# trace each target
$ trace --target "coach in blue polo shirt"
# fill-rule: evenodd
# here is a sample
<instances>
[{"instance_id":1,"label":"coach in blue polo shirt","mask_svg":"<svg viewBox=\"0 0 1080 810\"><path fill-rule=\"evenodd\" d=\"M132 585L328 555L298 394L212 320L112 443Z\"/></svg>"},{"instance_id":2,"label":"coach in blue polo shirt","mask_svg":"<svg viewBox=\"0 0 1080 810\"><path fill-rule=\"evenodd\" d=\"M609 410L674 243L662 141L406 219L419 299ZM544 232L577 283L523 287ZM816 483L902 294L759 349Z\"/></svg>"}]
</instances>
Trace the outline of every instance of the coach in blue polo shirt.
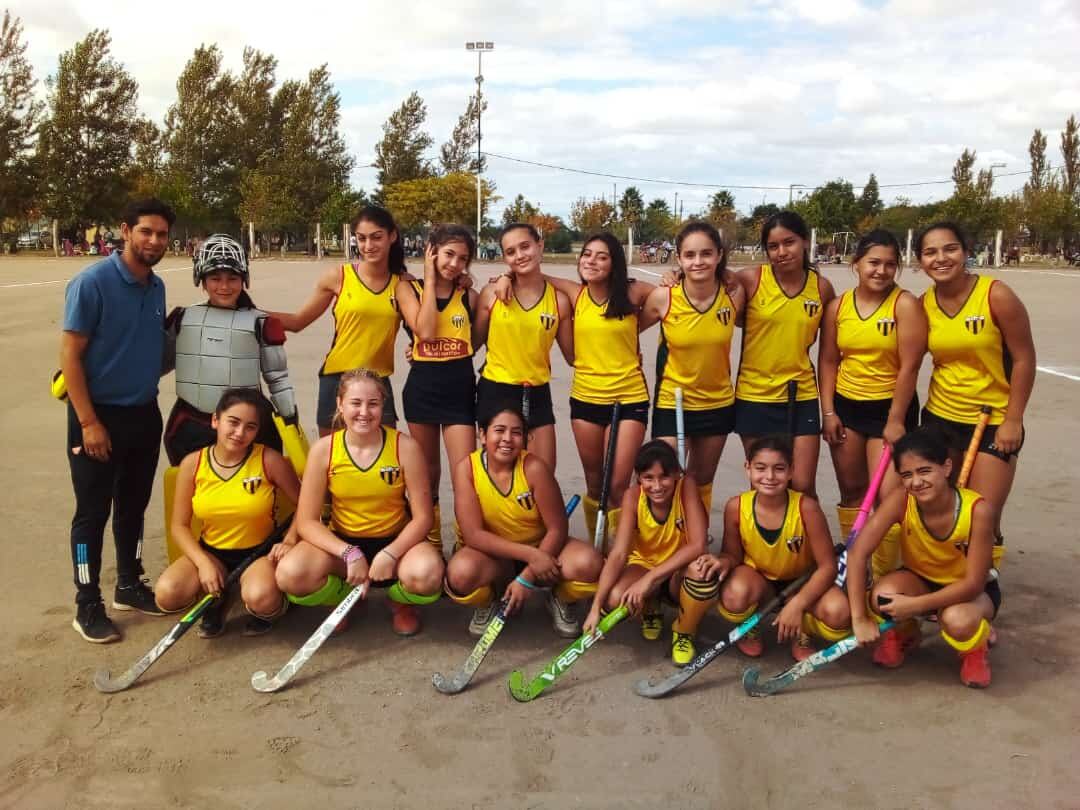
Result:
<instances>
[{"instance_id":1,"label":"coach in blue polo shirt","mask_svg":"<svg viewBox=\"0 0 1080 810\"><path fill-rule=\"evenodd\" d=\"M68 457L76 503L71 532L77 611L73 626L88 642L101 643L119 640L120 634L105 612L99 585L104 530L112 507L117 569L113 608L162 615L142 577L141 553L143 522L156 471L163 423L157 402L158 381L163 369L165 346L165 287L152 269L164 255L175 213L164 203L151 198L131 205L124 215L121 230L125 248L80 272L66 287L60 364L68 387Z\"/></svg>"}]
</instances>

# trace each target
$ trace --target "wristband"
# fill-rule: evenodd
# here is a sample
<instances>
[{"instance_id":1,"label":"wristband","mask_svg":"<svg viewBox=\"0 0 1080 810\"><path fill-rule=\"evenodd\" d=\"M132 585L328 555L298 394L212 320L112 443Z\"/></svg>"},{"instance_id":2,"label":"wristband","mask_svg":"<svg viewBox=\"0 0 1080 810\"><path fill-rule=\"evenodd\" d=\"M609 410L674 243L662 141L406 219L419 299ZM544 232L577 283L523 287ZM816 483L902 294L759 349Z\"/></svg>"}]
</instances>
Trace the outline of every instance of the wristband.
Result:
<instances>
[{"instance_id":1,"label":"wristband","mask_svg":"<svg viewBox=\"0 0 1080 810\"><path fill-rule=\"evenodd\" d=\"M384 548L380 550L380 553L384 553L391 557L391 559L396 563L400 559L387 549L389 548Z\"/></svg>"},{"instance_id":2,"label":"wristband","mask_svg":"<svg viewBox=\"0 0 1080 810\"><path fill-rule=\"evenodd\" d=\"M351 545L340 555L346 566L358 558L365 559L364 555L360 548L356 546Z\"/></svg>"},{"instance_id":3,"label":"wristband","mask_svg":"<svg viewBox=\"0 0 1080 810\"><path fill-rule=\"evenodd\" d=\"M525 587L530 590L536 590L537 586L523 578L521 575L515 576L515 582Z\"/></svg>"},{"instance_id":4,"label":"wristband","mask_svg":"<svg viewBox=\"0 0 1080 810\"><path fill-rule=\"evenodd\" d=\"M828 417L837 415L835 411L828 411L830 412L825 412L823 413L823 417Z\"/></svg>"}]
</instances>

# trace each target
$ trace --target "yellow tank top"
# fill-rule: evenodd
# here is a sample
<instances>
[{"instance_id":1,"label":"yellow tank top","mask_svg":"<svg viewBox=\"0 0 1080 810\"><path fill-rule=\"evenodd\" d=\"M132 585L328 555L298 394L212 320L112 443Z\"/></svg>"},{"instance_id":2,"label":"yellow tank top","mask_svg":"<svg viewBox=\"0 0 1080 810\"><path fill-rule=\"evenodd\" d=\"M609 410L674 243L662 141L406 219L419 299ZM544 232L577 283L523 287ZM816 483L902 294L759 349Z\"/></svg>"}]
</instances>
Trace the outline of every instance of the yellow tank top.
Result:
<instances>
[{"instance_id":1,"label":"yellow tank top","mask_svg":"<svg viewBox=\"0 0 1080 810\"><path fill-rule=\"evenodd\" d=\"M784 581L798 578L812 569L814 561L809 542L806 537L801 512L802 494L788 489L788 505L783 524L775 541L770 542L764 538L757 522L754 509L756 493L751 490L740 494L740 506L739 529L744 551L744 563L760 572L767 579L773 581Z\"/></svg>"},{"instance_id":2,"label":"yellow tank top","mask_svg":"<svg viewBox=\"0 0 1080 810\"><path fill-rule=\"evenodd\" d=\"M926 579L939 584L948 584L962 579L966 571L968 542L970 537L973 507L983 498L977 493L968 489L957 489L959 503L953 528L946 538L937 538L928 529L923 522L916 499L908 494L901 530L900 544L903 566Z\"/></svg>"},{"instance_id":3,"label":"yellow tank top","mask_svg":"<svg viewBox=\"0 0 1080 810\"><path fill-rule=\"evenodd\" d=\"M508 492L501 491L488 473L484 450L478 449L470 454L474 486L481 508L484 528L508 541L535 545L542 539L546 531L531 488L525 476L524 461L527 453L522 452L514 466L511 485Z\"/></svg>"},{"instance_id":4,"label":"yellow tank top","mask_svg":"<svg viewBox=\"0 0 1080 810\"><path fill-rule=\"evenodd\" d=\"M648 391L641 365L638 340L638 318L636 313L616 318L605 318L606 302L601 304L594 302L587 286L583 286L575 302L574 321L575 366L570 396L581 401L597 404L626 403L648 401Z\"/></svg>"},{"instance_id":5,"label":"yellow tank top","mask_svg":"<svg viewBox=\"0 0 1080 810\"><path fill-rule=\"evenodd\" d=\"M396 535L408 520L404 474L399 457L399 431L382 426L383 443L379 453L369 466L361 469L351 456L345 441L345 429L332 433L331 457L328 472L328 487L331 497L331 531L344 537L357 538L384 538Z\"/></svg>"},{"instance_id":6,"label":"yellow tank top","mask_svg":"<svg viewBox=\"0 0 1080 810\"><path fill-rule=\"evenodd\" d=\"M776 281L770 264L761 265L757 288L748 300L735 396L746 401L775 403L787 401L787 382L795 378L798 384L797 401L815 400L818 396L815 372L809 352L816 339L823 308L819 290L819 274L813 270L807 271L803 288L795 296L789 297Z\"/></svg>"},{"instance_id":7,"label":"yellow tank top","mask_svg":"<svg viewBox=\"0 0 1080 810\"><path fill-rule=\"evenodd\" d=\"M990 291L995 281L979 275L967 300L954 316L947 315L939 308L934 286L927 290L922 299L929 324L929 350L934 360L926 408L933 414L952 421L971 424L977 422L981 406L988 405L993 409L989 424L996 425L1003 421L1010 394L1009 378L1011 363L1003 336L994 319L989 300Z\"/></svg>"},{"instance_id":8,"label":"yellow tank top","mask_svg":"<svg viewBox=\"0 0 1080 810\"><path fill-rule=\"evenodd\" d=\"M492 306L487 341L487 352L481 376L493 382L517 385L541 385L549 382L551 376L550 349L555 340L559 321L558 303L555 288L545 282L544 291L538 302L528 309L522 308L515 294L507 305L497 299Z\"/></svg>"},{"instance_id":9,"label":"yellow tank top","mask_svg":"<svg viewBox=\"0 0 1080 810\"><path fill-rule=\"evenodd\" d=\"M659 385L656 407L675 408L675 389L681 387L684 393L684 409L691 411L709 410L733 404L735 396L732 386L730 368L730 348L735 325L735 308L726 290L721 284L712 303L700 312L687 297L681 284L669 289L669 306L661 321L661 367L658 371Z\"/></svg>"},{"instance_id":10,"label":"yellow tank top","mask_svg":"<svg viewBox=\"0 0 1080 810\"><path fill-rule=\"evenodd\" d=\"M255 443L240 467L224 479L211 465L209 455L211 448L201 449L195 475L192 508L194 517L202 522L202 538L208 546L219 549L239 550L256 547L265 540L275 527L274 516L276 489L266 475L263 464L264 445Z\"/></svg>"},{"instance_id":11,"label":"yellow tank top","mask_svg":"<svg viewBox=\"0 0 1080 810\"><path fill-rule=\"evenodd\" d=\"M675 553L686 538L685 523L682 501L684 479L680 479L676 484L671 507L667 518L659 522L653 514L650 502L644 491L639 493L636 515L637 521L637 532L627 565L637 565L651 569L662 564Z\"/></svg>"},{"instance_id":12,"label":"yellow tank top","mask_svg":"<svg viewBox=\"0 0 1080 810\"><path fill-rule=\"evenodd\" d=\"M412 356L414 362L444 362L471 357L474 353L471 341L471 314L467 302L468 290L454 291L446 305L437 314L436 338L432 340L419 340L414 338ZM423 282L414 280L411 284L419 300L422 294Z\"/></svg>"},{"instance_id":13,"label":"yellow tank top","mask_svg":"<svg viewBox=\"0 0 1080 810\"><path fill-rule=\"evenodd\" d=\"M878 307L864 319L856 307L854 289L842 294L836 316L836 338L841 357L836 380L836 391L845 397L855 400L876 400L891 399L895 392L900 365L896 315L896 304L902 288L895 287Z\"/></svg>"},{"instance_id":14,"label":"yellow tank top","mask_svg":"<svg viewBox=\"0 0 1080 810\"><path fill-rule=\"evenodd\" d=\"M381 291L373 291L364 284L353 265L342 265L341 289L332 308L335 330L331 347L320 370L321 376L342 372L357 368L367 368L382 376L390 376L394 370L394 343L401 320L394 295L397 277L392 274Z\"/></svg>"}]
</instances>

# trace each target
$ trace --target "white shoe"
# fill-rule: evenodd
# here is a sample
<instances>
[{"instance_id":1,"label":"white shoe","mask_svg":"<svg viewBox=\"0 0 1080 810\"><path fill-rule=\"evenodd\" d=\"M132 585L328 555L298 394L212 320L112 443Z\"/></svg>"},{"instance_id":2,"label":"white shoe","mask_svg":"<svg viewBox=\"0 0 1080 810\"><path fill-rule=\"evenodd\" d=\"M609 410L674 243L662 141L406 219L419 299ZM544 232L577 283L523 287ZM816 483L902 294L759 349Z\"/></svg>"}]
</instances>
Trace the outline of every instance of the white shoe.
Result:
<instances>
[{"instance_id":1,"label":"white shoe","mask_svg":"<svg viewBox=\"0 0 1080 810\"><path fill-rule=\"evenodd\" d=\"M495 611L495 603L493 602L486 606L476 608L473 613L469 626L469 633L476 637L482 636L493 616Z\"/></svg>"},{"instance_id":2,"label":"white shoe","mask_svg":"<svg viewBox=\"0 0 1080 810\"><path fill-rule=\"evenodd\" d=\"M545 603L548 611L552 617L554 630L559 636L567 638L577 638L582 632L581 623L576 614L573 605L562 602L553 592L549 592Z\"/></svg>"}]
</instances>

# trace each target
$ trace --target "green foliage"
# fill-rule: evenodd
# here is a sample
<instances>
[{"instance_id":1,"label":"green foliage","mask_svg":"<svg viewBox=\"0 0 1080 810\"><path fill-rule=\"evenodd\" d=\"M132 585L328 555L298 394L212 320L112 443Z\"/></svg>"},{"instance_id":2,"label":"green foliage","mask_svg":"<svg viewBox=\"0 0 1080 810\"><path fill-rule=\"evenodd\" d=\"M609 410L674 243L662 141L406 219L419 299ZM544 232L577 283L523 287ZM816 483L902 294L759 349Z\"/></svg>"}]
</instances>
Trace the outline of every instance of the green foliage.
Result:
<instances>
[{"instance_id":1,"label":"green foliage","mask_svg":"<svg viewBox=\"0 0 1080 810\"><path fill-rule=\"evenodd\" d=\"M810 195L799 200L792 206L806 221L811 228L815 227L827 234L845 231L854 231L862 215L859 203L854 194L852 183L839 179L830 182L814 190Z\"/></svg>"},{"instance_id":2,"label":"green foliage","mask_svg":"<svg viewBox=\"0 0 1080 810\"><path fill-rule=\"evenodd\" d=\"M880 198L879 187L875 174L871 173L867 182L863 189L859 199L859 210L863 218L870 217L877 217L882 211L884 206Z\"/></svg>"},{"instance_id":3,"label":"green foliage","mask_svg":"<svg viewBox=\"0 0 1080 810\"><path fill-rule=\"evenodd\" d=\"M676 228L676 224L667 201L661 198L655 198L647 207L641 225L641 234L635 239L640 243L674 237Z\"/></svg>"},{"instance_id":4,"label":"green foliage","mask_svg":"<svg viewBox=\"0 0 1080 810\"><path fill-rule=\"evenodd\" d=\"M575 229L586 234L602 230L609 227L615 220L615 210L611 202L604 198L600 198L590 201L582 197L572 204L570 212L570 221Z\"/></svg>"},{"instance_id":5,"label":"green foliage","mask_svg":"<svg viewBox=\"0 0 1080 810\"><path fill-rule=\"evenodd\" d=\"M624 191L619 201L619 213L622 223L627 226L637 228L643 217L645 207L644 200L639 190L634 186L629 186Z\"/></svg>"},{"instance_id":6,"label":"green foliage","mask_svg":"<svg viewBox=\"0 0 1080 810\"><path fill-rule=\"evenodd\" d=\"M464 223L474 220L476 209L476 178L468 173L457 172L441 176L429 176L399 182L384 188L384 203L393 214L400 228L405 231L419 231L441 222ZM485 182L482 186L483 204L487 205L498 200L490 186Z\"/></svg>"},{"instance_id":7,"label":"green foliage","mask_svg":"<svg viewBox=\"0 0 1080 810\"><path fill-rule=\"evenodd\" d=\"M486 158L481 157L477 161L476 150L478 135L477 122L478 118L477 98L475 94L469 97L465 110L460 117L448 141L440 147L440 163L444 174L459 172L476 173L486 171ZM484 98L479 109L481 114L487 110L488 102Z\"/></svg>"},{"instance_id":8,"label":"green foliage","mask_svg":"<svg viewBox=\"0 0 1080 810\"><path fill-rule=\"evenodd\" d=\"M545 251L552 253L568 253L572 252L572 232L560 223L559 227L552 231L545 231L544 241L545 245Z\"/></svg>"},{"instance_id":9,"label":"green foliage","mask_svg":"<svg viewBox=\"0 0 1080 810\"><path fill-rule=\"evenodd\" d=\"M383 199L387 188L401 182L426 178L433 175L429 162L424 155L433 143L433 139L422 129L427 116L426 104L414 90L382 126L383 137L375 146L376 157L374 163L378 170L377 179L379 186L375 197Z\"/></svg>"},{"instance_id":10,"label":"green foliage","mask_svg":"<svg viewBox=\"0 0 1080 810\"><path fill-rule=\"evenodd\" d=\"M37 167L33 151L33 140L42 111L43 105L34 98L35 82L31 67L25 56L27 45L23 40L21 22L5 10L0 28L0 222L6 219L26 216L34 204Z\"/></svg>"},{"instance_id":11,"label":"green foliage","mask_svg":"<svg viewBox=\"0 0 1080 810\"><path fill-rule=\"evenodd\" d=\"M504 208L502 215L502 225L504 226L516 222L529 222L534 217L540 213L538 207L527 201L522 194L518 194L510 204Z\"/></svg>"}]
</instances>

